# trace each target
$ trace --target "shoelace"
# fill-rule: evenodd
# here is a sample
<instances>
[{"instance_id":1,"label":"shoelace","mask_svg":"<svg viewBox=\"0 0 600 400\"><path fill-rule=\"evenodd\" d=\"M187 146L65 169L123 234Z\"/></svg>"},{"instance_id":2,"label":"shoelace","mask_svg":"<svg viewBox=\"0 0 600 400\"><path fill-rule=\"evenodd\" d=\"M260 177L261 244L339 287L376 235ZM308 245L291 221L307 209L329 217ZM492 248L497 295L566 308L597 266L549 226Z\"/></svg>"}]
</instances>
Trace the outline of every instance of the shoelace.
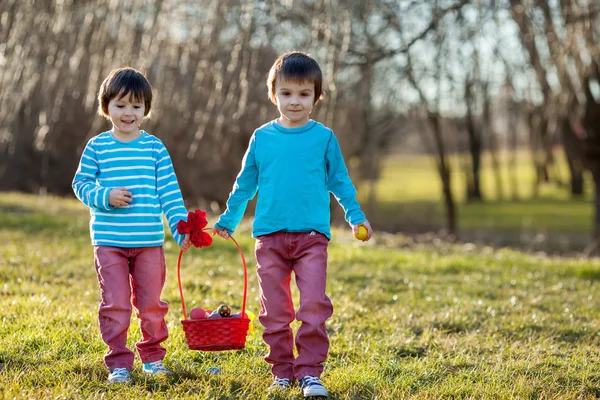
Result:
<instances>
[{"instance_id":1,"label":"shoelace","mask_svg":"<svg viewBox=\"0 0 600 400\"><path fill-rule=\"evenodd\" d=\"M153 372L154 373L162 372L164 373L168 372L167 368L163 365L161 361L156 361L154 362L148 363L148 365Z\"/></svg>"},{"instance_id":2,"label":"shoelace","mask_svg":"<svg viewBox=\"0 0 600 400\"><path fill-rule=\"evenodd\" d=\"M307 376L302 379L302 387L304 387L314 385L318 385L323 386L319 379L319 378L311 376Z\"/></svg>"},{"instance_id":3,"label":"shoelace","mask_svg":"<svg viewBox=\"0 0 600 400\"><path fill-rule=\"evenodd\" d=\"M274 383L274 385L285 387L285 386L289 386L291 385L291 381L287 378L275 378Z\"/></svg>"},{"instance_id":4,"label":"shoelace","mask_svg":"<svg viewBox=\"0 0 600 400\"><path fill-rule=\"evenodd\" d=\"M115 378L126 378L128 375L129 374L127 369L125 368L116 368L111 372L111 376Z\"/></svg>"}]
</instances>

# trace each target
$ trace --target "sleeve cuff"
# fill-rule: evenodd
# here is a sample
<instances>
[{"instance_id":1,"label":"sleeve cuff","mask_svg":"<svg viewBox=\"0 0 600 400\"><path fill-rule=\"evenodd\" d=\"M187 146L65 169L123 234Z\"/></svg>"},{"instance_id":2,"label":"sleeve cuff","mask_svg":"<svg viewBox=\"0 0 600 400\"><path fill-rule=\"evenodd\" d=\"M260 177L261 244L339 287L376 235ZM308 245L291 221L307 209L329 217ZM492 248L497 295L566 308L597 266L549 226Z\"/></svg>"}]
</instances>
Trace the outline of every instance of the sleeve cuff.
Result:
<instances>
[{"instance_id":1,"label":"sleeve cuff","mask_svg":"<svg viewBox=\"0 0 600 400\"><path fill-rule=\"evenodd\" d=\"M182 243L185 236L177 232L176 232L173 234L173 238L178 245L181 246Z\"/></svg>"},{"instance_id":2,"label":"sleeve cuff","mask_svg":"<svg viewBox=\"0 0 600 400\"><path fill-rule=\"evenodd\" d=\"M214 228L221 230L226 230L230 235L233 234L233 231L228 228L223 226L218 223L217 222L214 226Z\"/></svg>"},{"instance_id":3,"label":"sleeve cuff","mask_svg":"<svg viewBox=\"0 0 600 400\"><path fill-rule=\"evenodd\" d=\"M105 189L103 197L103 206L106 210L110 210L114 209L114 207L110 205L109 200L110 192L112 188L105 188Z\"/></svg>"}]
</instances>

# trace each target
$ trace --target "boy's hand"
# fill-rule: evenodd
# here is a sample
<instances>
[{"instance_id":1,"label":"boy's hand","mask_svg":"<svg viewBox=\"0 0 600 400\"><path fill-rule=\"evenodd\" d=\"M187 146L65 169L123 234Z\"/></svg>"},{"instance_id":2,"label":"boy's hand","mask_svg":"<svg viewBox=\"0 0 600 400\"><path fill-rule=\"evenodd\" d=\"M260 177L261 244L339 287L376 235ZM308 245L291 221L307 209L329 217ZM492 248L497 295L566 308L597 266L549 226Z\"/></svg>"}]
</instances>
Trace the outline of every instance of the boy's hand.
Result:
<instances>
[{"instance_id":1,"label":"boy's hand","mask_svg":"<svg viewBox=\"0 0 600 400\"><path fill-rule=\"evenodd\" d=\"M186 252L190 248L192 244L189 233L186 233L184 237L184 239L181 245L180 246L181 251Z\"/></svg>"},{"instance_id":2,"label":"boy's hand","mask_svg":"<svg viewBox=\"0 0 600 400\"><path fill-rule=\"evenodd\" d=\"M228 239L230 236L227 230L225 229L221 229L214 227L213 226L212 233L213 237L215 234L220 236L225 239Z\"/></svg>"},{"instance_id":3,"label":"boy's hand","mask_svg":"<svg viewBox=\"0 0 600 400\"><path fill-rule=\"evenodd\" d=\"M369 221L365 220L365 221L357 225L353 225L352 228L354 234L358 233L358 228L359 226L363 226L367 231L367 237L362 241L369 241L373 234L373 231Z\"/></svg>"},{"instance_id":4,"label":"boy's hand","mask_svg":"<svg viewBox=\"0 0 600 400\"><path fill-rule=\"evenodd\" d=\"M116 208L122 207L127 207L132 200L132 193L128 189L123 187L118 188L114 188L110 190L109 197L109 204Z\"/></svg>"}]
</instances>

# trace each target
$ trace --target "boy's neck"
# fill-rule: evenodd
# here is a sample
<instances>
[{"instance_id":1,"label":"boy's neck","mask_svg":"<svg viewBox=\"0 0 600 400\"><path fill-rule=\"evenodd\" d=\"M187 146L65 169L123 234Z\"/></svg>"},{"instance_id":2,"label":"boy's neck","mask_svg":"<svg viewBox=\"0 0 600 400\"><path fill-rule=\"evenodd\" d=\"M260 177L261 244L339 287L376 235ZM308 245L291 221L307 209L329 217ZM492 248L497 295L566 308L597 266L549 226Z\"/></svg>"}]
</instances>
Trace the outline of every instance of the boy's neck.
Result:
<instances>
[{"instance_id":1,"label":"boy's neck","mask_svg":"<svg viewBox=\"0 0 600 400\"><path fill-rule=\"evenodd\" d=\"M290 124L290 122L286 120L280 116L280 117L276 119L277 123L284 128L289 129L301 128L307 125L311 122L311 121L310 117L300 123L296 124Z\"/></svg>"},{"instance_id":2,"label":"boy's neck","mask_svg":"<svg viewBox=\"0 0 600 400\"><path fill-rule=\"evenodd\" d=\"M124 133L114 128L110 131L114 138L122 142L130 142L135 140L141 137L143 133L139 129L136 131Z\"/></svg>"}]
</instances>

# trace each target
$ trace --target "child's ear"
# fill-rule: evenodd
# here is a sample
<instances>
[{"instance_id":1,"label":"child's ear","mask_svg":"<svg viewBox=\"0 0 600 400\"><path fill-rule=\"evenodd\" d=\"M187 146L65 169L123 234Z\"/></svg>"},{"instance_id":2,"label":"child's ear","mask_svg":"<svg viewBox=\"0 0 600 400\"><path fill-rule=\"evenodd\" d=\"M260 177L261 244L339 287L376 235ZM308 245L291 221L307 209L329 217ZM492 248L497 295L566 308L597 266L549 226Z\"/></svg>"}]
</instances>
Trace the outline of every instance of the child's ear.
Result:
<instances>
[{"instance_id":1,"label":"child's ear","mask_svg":"<svg viewBox=\"0 0 600 400\"><path fill-rule=\"evenodd\" d=\"M325 94L325 93L326 92L322 91L319 97L315 99L313 106L316 106L318 102L324 98Z\"/></svg>"}]
</instances>

